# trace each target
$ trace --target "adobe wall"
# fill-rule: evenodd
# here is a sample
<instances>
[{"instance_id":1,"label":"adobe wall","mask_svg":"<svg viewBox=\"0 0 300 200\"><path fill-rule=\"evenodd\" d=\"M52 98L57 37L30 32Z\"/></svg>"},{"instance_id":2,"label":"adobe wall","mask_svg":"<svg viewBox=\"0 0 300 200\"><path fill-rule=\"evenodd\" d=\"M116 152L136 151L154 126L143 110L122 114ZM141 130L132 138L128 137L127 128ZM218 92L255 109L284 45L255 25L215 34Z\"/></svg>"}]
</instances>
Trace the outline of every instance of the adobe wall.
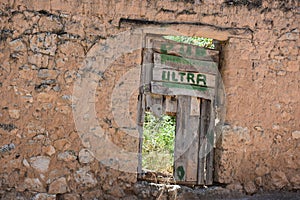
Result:
<instances>
[{"instance_id":1,"label":"adobe wall","mask_svg":"<svg viewBox=\"0 0 300 200\"><path fill-rule=\"evenodd\" d=\"M30 196L43 194L43 198L54 198L60 196L73 199L98 197L107 198L149 198L148 194L140 195L135 186L137 179L135 154L138 148L138 139L135 132L127 134L123 126L136 117L137 87L128 93L123 85L130 87L139 84L139 67L142 59L141 54L142 32L135 33L132 29L168 27L183 34L209 37L223 41L221 72L226 92L226 117L221 136L217 143L215 165L215 181L226 184L229 190L244 190L248 193L253 193L260 189L269 190L281 189L290 190L300 188L300 146L299 33L299 1L283 1L260 0L252 1L227 1L223 0L209 1L124 1L79 1L45 0L36 2L31 0L13 1L2 0L0 4L0 96L0 196L11 190ZM122 103L127 96L127 107L131 117L121 122L116 119L116 112L123 113ZM132 153L122 161L116 158L119 154L110 150L110 145ZM114 43L112 39L126 31L123 38ZM86 127L85 122L94 124L93 117L98 120L96 126ZM88 76L87 88L81 79ZM129 40L126 34L137 34ZM98 65L97 71L93 71L93 65ZM83 115L76 114L76 110L82 111ZM91 96L87 95L91 87ZM115 57L114 52L121 52ZM127 75L130 70L132 76ZM85 67L90 64L91 68Z\"/></svg>"}]
</instances>

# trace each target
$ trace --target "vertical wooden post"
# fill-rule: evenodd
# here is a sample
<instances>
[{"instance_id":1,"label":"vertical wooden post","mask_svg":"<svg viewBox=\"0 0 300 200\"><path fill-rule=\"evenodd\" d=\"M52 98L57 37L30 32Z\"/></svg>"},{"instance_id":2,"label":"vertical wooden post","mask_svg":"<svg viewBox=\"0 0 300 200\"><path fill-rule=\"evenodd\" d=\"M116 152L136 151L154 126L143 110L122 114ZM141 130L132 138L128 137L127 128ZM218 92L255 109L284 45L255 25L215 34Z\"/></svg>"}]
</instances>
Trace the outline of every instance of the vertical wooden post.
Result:
<instances>
[{"instance_id":1,"label":"vertical wooden post","mask_svg":"<svg viewBox=\"0 0 300 200\"><path fill-rule=\"evenodd\" d=\"M206 140L206 153L207 151L206 160L206 179L205 184L208 185L212 185L213 181L213 166L214 148L214 120L215 118L213 109L213 101L210 101L208 108L209 109L210 117L208 122L209 126L207 131Z\"/></svg>"},{"instance_id":2,"label":"vertical wooden post","mask_svg":"<svg viewBox=\"0 0 300 200\"><path fill-rule=\"evenodd\" d=\"M201 99L200 123L200 127L199 129L200 133L199 148L199 155L198 180L198 184L204 185L205 183L206 163L206 159L207 153L206 149L207 137L207 133L209 125L210 117L210 102L209 100Z\"/></svg>"},{"instance_id":3,"label":"vertical wooden post","mask_svg":"<svg viewBox=\"0 0 300 200\"><path fill-rule=\"evenodd\" d=\"M178 102L177 113L176 126L175 149L174 153L175 161L174 167L175 173L175 177L176 181L190 183L195 184L197 181L198 155L199 136L198 131L200 111L199 105L200 103L197 98L188 96L178 96Z\"/></svg>"}]
</instances>

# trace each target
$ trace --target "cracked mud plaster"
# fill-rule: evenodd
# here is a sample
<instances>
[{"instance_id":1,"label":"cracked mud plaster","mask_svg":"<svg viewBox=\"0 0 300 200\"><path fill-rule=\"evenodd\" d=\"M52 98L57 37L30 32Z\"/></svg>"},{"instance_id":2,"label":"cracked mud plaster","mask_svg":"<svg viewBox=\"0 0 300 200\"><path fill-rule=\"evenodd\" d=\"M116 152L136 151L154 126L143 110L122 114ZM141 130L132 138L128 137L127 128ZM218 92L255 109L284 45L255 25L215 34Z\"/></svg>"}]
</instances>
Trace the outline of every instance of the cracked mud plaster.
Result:
<instances>
[{"instance_id":1,"label":"cracked mud plaster","mask_svg":"<svg viewBox=\"0 0 300 200\"><path fill-rule=\"evenodd\" d=\"M72 112L72 97L74 82L80 78L83 72L79 69L87 54L109 38L129 29L144 26L160 27L167 26L190 36L203 36L221 40L224 44L221 52L221 72L227 96L227 105L226 124L221 131L222 135L217 142L215 162L215 182L228 184L228 188L223 192L244 190L248 193L254 193L261 189L265 190L282 189L286 190L299 189L300 180L298 176L300 167L299 148L300 114L299 103L300 95L298 83L299 77L299 25L297 11L297 1L227 1L223 0L213 1L134 1L130 2L120 1L73 1L69 2L56 0L36 2L30 0L20 1L0 2L0 96L0 149L10 150L0 153L0 198L7 199L22 194L24 198L42 198L53 199L57 198L84 199L100 198L109 199L154 199L160 195L160 186L150 186L137 183L136 174L128 173L109 168L94 158L94 153L87 150L94 138L78 138ZM137 151L138 140L121 131L109 107L110 99L114 87L126 72L141 62L140 50L119 57L108 70L94 74L98 79L95 103L100 125L113 143L127 150ZM177 193L171 188L169 192L163 192L162 196L173 198ZM136 98L132 95L130 110L135 115ZM191 190L187 189L178 196L187 197ZM15 148L9 148L9 144L13 144Z\"/></svg>"}]
</instances>

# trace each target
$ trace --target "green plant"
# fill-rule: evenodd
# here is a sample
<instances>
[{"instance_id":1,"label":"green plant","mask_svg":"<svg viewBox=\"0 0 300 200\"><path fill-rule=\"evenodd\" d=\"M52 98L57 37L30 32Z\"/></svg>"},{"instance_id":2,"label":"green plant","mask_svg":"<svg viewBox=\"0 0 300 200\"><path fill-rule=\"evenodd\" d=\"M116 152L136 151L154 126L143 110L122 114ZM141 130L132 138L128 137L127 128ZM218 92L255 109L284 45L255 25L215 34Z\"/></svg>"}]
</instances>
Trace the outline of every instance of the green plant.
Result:
<instances>
[{"instance_id":1,"label":"green plant","mask_svg":"<svg viewBox=\"0 0 300 200\"><path fill-rule=\"evenodd\" d=\"M196 45L202 47L213 49L214 49L213 39L201 37L195 37L197 36L192 37L186 36L164 36L165 39L173 40L174 41L189 44Z\"/></svg>"},{"instance_id":2,"label":"green plant","mask_svg":"<svg viewBox=\"0 0 300 200\"><path fill-rule=\"evenodd\" d=\"M158 172L167 173L173 173L174 151L174 143L175 135L176 119L172 116L164 115L159 118L154 116L151 112L145 112L145 118L143 126L143 150L142 154L143 158L143 168L144 168Z\"/></svg>"}]
</instances>

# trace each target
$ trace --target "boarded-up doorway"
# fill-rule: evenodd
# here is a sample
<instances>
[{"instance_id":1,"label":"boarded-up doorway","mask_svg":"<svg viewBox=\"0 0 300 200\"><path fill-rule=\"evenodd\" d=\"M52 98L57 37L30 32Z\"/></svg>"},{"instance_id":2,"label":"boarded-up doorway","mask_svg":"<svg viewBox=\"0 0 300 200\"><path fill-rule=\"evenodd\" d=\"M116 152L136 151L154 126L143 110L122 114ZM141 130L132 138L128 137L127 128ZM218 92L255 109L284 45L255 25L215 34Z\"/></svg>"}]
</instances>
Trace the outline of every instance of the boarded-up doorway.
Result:
<instances>
[{"instance_id":1,"label":"boarded-up doorway","mask_svg":"<svg viewBox=\"0 0 300 200\"><path fill-rule=\"evenodd\" d=\"M144 118L144 114L146 110L151 112L158 116L171 113L176 115L176 129L174 151L174 169L173 174L175 182L181 184L204 185L211 185L213 181L214 129L215 116L214 105L218 82L218 73L219 51L176 42L164 39L161 35L147 35L145 39L145 49L143 49L143 60L141 78L141 85L139 97L139 119L140 145L139 151L142 152L143 136L143 130L142 126ZM142 158L140 155L138 171L139 178L143 179Z\"/></svg>"}]
</instances>

